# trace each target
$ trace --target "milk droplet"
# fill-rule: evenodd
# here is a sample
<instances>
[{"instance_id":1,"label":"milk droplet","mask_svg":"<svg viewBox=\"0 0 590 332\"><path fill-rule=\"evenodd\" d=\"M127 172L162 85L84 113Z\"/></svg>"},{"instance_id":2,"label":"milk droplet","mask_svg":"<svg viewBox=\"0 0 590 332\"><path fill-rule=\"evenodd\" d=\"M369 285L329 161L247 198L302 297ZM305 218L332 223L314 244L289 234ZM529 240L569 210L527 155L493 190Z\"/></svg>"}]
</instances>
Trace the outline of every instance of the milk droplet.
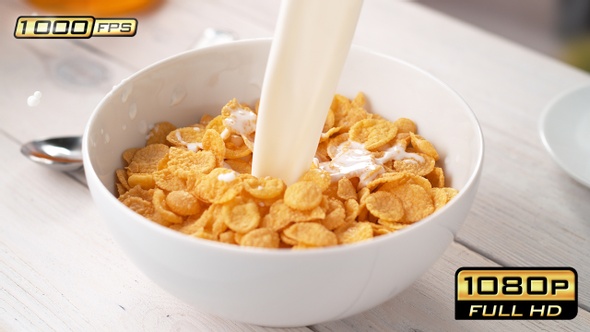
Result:
<instances>
[{"instance_id":1,"label":"milk droplet","mask_svg":"<svg viewBox=\"0 0 590 332\"><path fill-rule=\"evenodd\" d=\"M127 129L127 125L125 124L123 124L121 128L123 128L121 129L125 131Z\"/></svg>"},{"instance_id":2,"label":"milk droplet","mask_svg":"<svg viewBox=\"0 0 590 332\"><path fill-rule=\"evenodd\" d=\"M186 90L182 87L177 87L173 90L170 101L170 106L174 106L178 104L184 99L187 94Z\"/></svg>"},{"instance_id":3,"label":"milk droplet","mask_svg":"<svg viewBox=\"0 0 590 332\"><path fill-rule=\"evenodd\" d=\"M223 173L218 175L217 179L220 181L229 182L233 181L236 177L236 173L234 172L231 172L227 173Z\"/></svg>"},{"instance_id":4,"label":"milk droplet","mask_svg":"<svg viewBox=\"0 0 590 332\"><path fill-rule=\"evenodd\" d=\"M32 95L27 98L27 103L29 107L34 107L39 105L42 95L43 94L39 91L35 91Z\"/></svg>"},{"instance_id":5,"label":"milk droplet","mask_svg":"<svg viewBox=\"0 0 590 332\"><path fill-rule=\"evenodd\" d=\"M104 141L105 143L109 143L110 141L110 136L108 133L104 135Z\"/></svg>"},{"instance_id":6,"label":"milk droplet","mask_svg":"<svg viewBox=\"0 0 590 332\"><path fill-rule=\"evenodd\" d=\"M136 116L137 114L137 106L135 102L134 102L130 105L129 110L129 116L132 121Z\"/></svg>"},{"instance_id":7,"label":"milk droplet","mask_svg":"<svg viewBox=\"0 0 590 332\"><path fill-rule=\"evenodd\" d=\"M144 120L143 120L139 122L138 128L140 133L142 134L146 134L148 132L149 128L148 123Z\"/></svg>"},{"instance_id":8,"label":"milk droplet","mask_svg":"<svg viewBox=\"0 0 590 332\"><path fill-rule=\"evenodd\" d=\"M123 91L121 96L121 100L122 102L126 102L128 99L133 89L133 86L130 84L128 84Z\"/></svg>"}]
</instances>

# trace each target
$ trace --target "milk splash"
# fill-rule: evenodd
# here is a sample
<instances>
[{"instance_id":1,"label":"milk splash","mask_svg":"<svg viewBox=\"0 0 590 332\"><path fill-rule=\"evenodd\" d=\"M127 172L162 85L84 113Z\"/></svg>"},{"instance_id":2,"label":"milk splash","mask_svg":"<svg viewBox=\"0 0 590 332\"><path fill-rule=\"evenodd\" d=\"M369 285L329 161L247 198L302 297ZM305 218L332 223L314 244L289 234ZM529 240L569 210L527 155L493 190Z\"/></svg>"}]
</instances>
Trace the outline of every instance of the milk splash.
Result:
<instances>
[{"instance_id":1,"label":"milk splash","mask_svg":"<svg viewBox=\"0 0 590 332\"><path fill-rule=\"evenodd\" d=\"M39 105L42 97L42 93L39 91L35 91L32 95L27 98L27 103L29 107L35 107Z\"/></svg>"}]
</instances>

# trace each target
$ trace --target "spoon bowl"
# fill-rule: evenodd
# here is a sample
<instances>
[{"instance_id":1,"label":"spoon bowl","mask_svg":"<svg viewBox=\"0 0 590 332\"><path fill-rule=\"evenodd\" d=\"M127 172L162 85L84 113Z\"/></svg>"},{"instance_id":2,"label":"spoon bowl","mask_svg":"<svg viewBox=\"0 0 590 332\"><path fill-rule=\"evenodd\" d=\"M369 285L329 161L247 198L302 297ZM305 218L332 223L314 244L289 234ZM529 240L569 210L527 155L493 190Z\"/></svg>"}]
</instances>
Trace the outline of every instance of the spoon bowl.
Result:
<instances>
[{"instance_id":1,"label":"spoon bowl","mask_svg":"<svg viewBox=\"0 0 590 332\"><path fill-rule=\"evenodd\" d=\"M78 136L69 136L67 137L57 137L53 138L36 140L26 143L21 148L21 153L28 158L33 161L40 164L59 171L73 171L83 167L82 154L82 137Z\"/></svg>"}]
</instances>

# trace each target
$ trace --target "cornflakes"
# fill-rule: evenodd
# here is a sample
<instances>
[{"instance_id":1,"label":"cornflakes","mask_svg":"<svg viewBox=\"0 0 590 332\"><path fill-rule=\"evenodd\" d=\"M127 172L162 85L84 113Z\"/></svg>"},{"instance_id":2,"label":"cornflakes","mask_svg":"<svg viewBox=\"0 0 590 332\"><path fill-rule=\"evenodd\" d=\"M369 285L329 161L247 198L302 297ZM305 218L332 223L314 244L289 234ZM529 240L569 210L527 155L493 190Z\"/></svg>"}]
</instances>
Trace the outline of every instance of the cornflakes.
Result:
<instances>
[{"instance_id":1,"label":"cornflakes","mask_svg":"<svg viewBox=\"0 0 590 332\"><path fill-rule=\"evenodd\" d=\"M406 222L414 222L424 218L434 212L434 203L430 193L420 186L415 184L408 183L401 186L391 189L390 193L392 194L400 200L403 206L404 218Z\"/></svg>"},{"instance_id":2,"label":"cornflakes","mask_svg":"<svg viewBox=\"0 0 590 332\"><path fill-rule=\"evenodd\" d=\"M196 197L207 203L217 203L219 204L228 202L235 198L242 191L242 181L236 176L234 171L223 168L216 168L208 174L197 177L193 184L188 188L194 193Z\"/></svg>"},{"instance_id":3,"label":"cornflakes","mask_svg":"<svg viewBox=\"0 0 590 332\"><path fill-rule=\"evenodd\" d=\"M340 244L345 244L363 241L374 237L374 233L372 225L374 223L366 222L359 222L354 224L342 231L337 234L338 239Z\"/></svg>"},{"instance_id":4,"label":"cornflakes","mask_svg":"<svg viewBox=\"0 0 590 332\"><path fill-rule=\"evenodd\" d=\"M421 157L421 158L417 160L413 158L407 158L399 160L395 160L393 164L393 168L398 172L405 172L410 173L421 176L424 176L430 173L434 170L435 161L434 158L428 155L418 153L417 155Z\"/></svg>"},{"instance_id":5,"label":"cornflakes","mask_svg":"<svg viewBox=\"0 0 590 332\"><path fill-rule=\"evenodd\" d=\"M432 171L424 176L431 183L432 187L443 188L445 184L445 180L444 173L443 169L440 167L434 167Z\"/></svg>"},{"instance_id":6,"label":"cornflakes","mask_svg":"<svg viewBox=\"0 0 590 332\"><path fill-rule=\"evenodd\" d=\"M322 204L322 207L326 213L325 218L319 222L329 230L333 230L343 225L346 221L346 212L344 207L344 203L340 200L336 198L330 197L324 197Z\"/></svg>"},{"instance_id":7,"label":"cornflakes","mask_svg":"<svg viewBox=\"0 0 590 332\"><path fill-rule=\"evenodd\" d=\"M441 158L433 144L417 133L417 125L410 119L400 117L393 122L366 111L366 97L360 92L352 101L341 95L334 96L319 138L316 156L309 169L294 183L287 186L283 180L271 177L258 178L251 175L257 106L254 110L234 99L230 100L217 116L203 115L197 123L178 128L169 122L156 123L147 134L145 146L129 148L122 153L124 167L115 171L116 188L119 200L135 212L162 225L194 237L234 245L265 248L307 249L355 243L398 231L424 218L447 204L459 191L446 187L444 170L436 162Z\"/></svg>"},{"instance_id":8,"label":"cornflakes","mask_svg":"<svg viewBox=\"0 0 590 332\"><path fill-rule=\"evenodd\" d=\"M172 131L176 129L176 126L168 122L161 122L156 124L155 124L153 128L149 131L146 142L146 145L157 144L168 144L167 138L168 134Z\"/></svg>"},{"instance_id":9,"label":"cornflakes","mask_svg":"<svg viewBox=\"0 0 590 332\"><path fill-rule=\"evenodd\" d=\"M202 144L203 137L205 133L204 126L199 125L192 127L186 127L175 129L169 131L166 137L166 142L173 146L180 147L186 147L191 150L194 150Z\"/></svg>"},{"instance_id":10,"label":"cornflakes","mask_svg":"<svg viewBox=\"0 0 590 332\"><path fill-rule=\"evenodd\" d=\"M430 156L437 160L439 159L439 155L438 153L432 144L421 136L410 132L410 135L411 143L413 147L417 152L421 152Z\"/></svg>"},{"instance_id":11,"label":"cornflakes","mask_svg":"<svg viewBox=\"0 0 590 332\"><path fill-rule=\"evenodd\" d=\"M167 145L157 143L149 145L136 151L131 161L127 167L128 172L137 173L151 173L157 170L158 164L162 158L164 158L168 152L169 148Z\"/></svg>"},{"instance_id":12,"label":"cornflakes","mask_svg":"<svg viewBox=\"0 0 590 332\"><path fill-rule=\"evenodd\" d=\"M336 235L321 224L312 222L303 222L301 223L297 223L290 226L283 231L283 234L287 237L295 241L299 244L310 247L323 247L336 245L338 242Z\"/></svg>"},{"instance_id":13,"label":"cornflakes","mask_svg":"<svg viewBox=\"0 0 590 332\"><path fill-rule=\"evenodd\" d=\"M247 233L258 227L261 219L257 204L253 202L246 202L248 203L234 204L227 204L223 206L222 213L225 224L232 230L238 233Z\"/></svg>"},{"instance_id":14,"label":"cornflakes","mask_svg":"<svg viewBox=\"0 0 590 332\"><path fill-rule=\"evenodd\" d=\"M356 191L355 187L349 178L344 177L338 181L337 184L337 196L341 199L345 201L349 199L358 199L357 191Z\"/></svg>"},{"instance_id":15,"label":"cornflakes","mask_svg":"<svg viewBox=\"0 0 590 332\"><path fill-rule=\"evenodd\" d=\"M263 199L272 199L278 197L282 195L286 187L285 183L281 180L276 178L270 177L266 177L260 178L252 177L244 180L244 189L251 195L256 198Z\"/></svg>"},{"instance_id":16,"label":"cornflakes","mask_svg":"<svg viewBox=\"0 0 590 332\"><path fill-rule=\"evenodd\" d=\"M380 119L365 119L356 123L350 128L349 133L350 139L364 144L365 148L369 150L374 150L386 144L396 136L398 129L395 124L389 121Z\"/></svg>"},{"instance_id":17,"label":"cornflakes","mask_svg":"<svg viewBox=\"0 0 590 332\"><path fill-rule=\"evenodd\" d=\"M312 168L302 175L299 181L307 181L315 183L319 188L322 192L328 189L332 181L330 174L323 170L316 168Z\"/></svg>"},{"instance_id":18,"label":"cornflakes","mask_svg":"<svg viewBox=\"0 0 590 332\"><path fill-rule=\"evenodd\" d=\"M139 186L143 188L144 189L148 189L155 188L155 182L152 173L133 173L128 177L127 181L129 186L132 187Z\"/></svg>"},{"instance_id":19,"label":"cornflakes","mask_svg":"<svg viewBox=\"0 0 590 332\"><path fill-rule=\"evenodd\" d=\"M410 119L404 118L398 118L398 119L393 122L393 123L398 129L398 133L408 133L412 132L415 133L417 132L417 127L415 123Z\"/></svg>"},{"instance_id":20,"label":"cornflakes","mask_svg":"<svg viewBox=\"0 0 590 332\"><path fill-rule=\"evenodd\" d=\"M200 212L201 208L197 198L190 193L186 191L182 190L170 191L166 197L166 203L170 210L175 213L182 216L186 216L198 214Z\"/></svg>"},{"instance_id":21,"label":"cornflakes","mask_svg":"<svg viewBox=\"0 0 590 332\"><path fill-rule=\"evenodd\" d=\"M249 232L242 237L240 241L240 245L245 246L267 248L278 248L280 243L279 234L271 229L267 228L259 228Z\"/></svg>"},{"instance_id":22,"label":"cornflakes","mask_svg":"<svg viewBox=\"0 0 590 332\"><path fill-rule=\"evenodd\" d=\"M284 200L285 204L294 209L301 210L309 210L319 206L322 200L322 193L319 186L314 183L310 181L300 181L293 184L286 189L284 196Z\"/></svg>"},{"instance_id":23,"label":"cornflakes","mask_svg":"<svg viewBox=\"0 0 590 332\"><path fill-rule=\"evenodd\" d=\"M366 205L369 212L374 216L380 219L391 221L397 221L401 219L404 215L404 208L401 201L397 197L390 193L385 191L379 191L369 194L366 200Z\"/></svg>"}]
</instances>

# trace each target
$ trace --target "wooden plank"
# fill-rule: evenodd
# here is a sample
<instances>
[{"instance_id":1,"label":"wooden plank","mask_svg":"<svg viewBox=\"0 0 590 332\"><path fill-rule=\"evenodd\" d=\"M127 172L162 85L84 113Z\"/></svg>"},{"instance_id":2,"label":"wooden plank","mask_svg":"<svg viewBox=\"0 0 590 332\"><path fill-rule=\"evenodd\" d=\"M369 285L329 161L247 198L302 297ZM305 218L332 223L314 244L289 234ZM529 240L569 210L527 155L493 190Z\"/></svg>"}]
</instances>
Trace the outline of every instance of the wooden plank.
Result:
<instances>
[{"instance_id":1,"label":"wooden plank","mask_svg":"<svg viewBox=\"0 0 590 332\"><path fill-rule=\"evenodd\" d=\"M393 299L375 308L343 320L312 326L311 329L317 332L390 331L535 331L543 330L580 331L590 326L590 313L580 308L577 317L570 321L530 321L523 320L503 321L499 320L487 321L465 320L454 320L454 277L456 269L466 266L496 266L498 265L459 244L453 243L429 271L409 288Z\"/></svg>"}]
</instances>

